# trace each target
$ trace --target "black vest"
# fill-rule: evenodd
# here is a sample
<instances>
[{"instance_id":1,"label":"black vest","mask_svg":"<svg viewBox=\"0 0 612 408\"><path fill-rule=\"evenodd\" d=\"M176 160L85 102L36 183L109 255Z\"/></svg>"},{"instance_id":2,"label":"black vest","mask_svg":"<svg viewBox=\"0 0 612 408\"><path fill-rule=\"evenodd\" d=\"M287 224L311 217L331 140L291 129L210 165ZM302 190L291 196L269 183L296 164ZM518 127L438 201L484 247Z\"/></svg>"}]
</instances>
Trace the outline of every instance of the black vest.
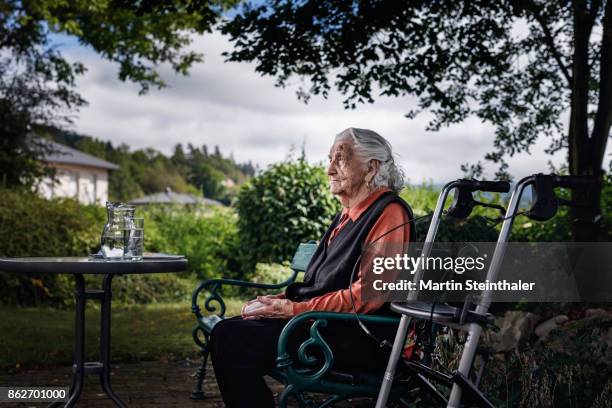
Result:
<instances>
[{"instance_id":1,"label":"black vest","mask_svg":"<svg viewBox=\"0 0 612 408\"><path fill-rule=\"evenodd\" d=\"M286 294L289 299L295 301L302 301L331 292L348 288L352 271L361 253L365 239L387 205L393 202L400 203L406 210L410 224L410 232L409 242L412 242L415 233L412 210L409 205L394 192L389 191L384 193L373 202L360 216L354 223L350 218L346 225L341 229L328 246L328 240L331 233L338 224L342 213L336 215L331 225L322 238L309 263L304 278L304 282L295 282L287 287ZM357 280L357 272L352 279Z\"/></svg>"}]
</instances>

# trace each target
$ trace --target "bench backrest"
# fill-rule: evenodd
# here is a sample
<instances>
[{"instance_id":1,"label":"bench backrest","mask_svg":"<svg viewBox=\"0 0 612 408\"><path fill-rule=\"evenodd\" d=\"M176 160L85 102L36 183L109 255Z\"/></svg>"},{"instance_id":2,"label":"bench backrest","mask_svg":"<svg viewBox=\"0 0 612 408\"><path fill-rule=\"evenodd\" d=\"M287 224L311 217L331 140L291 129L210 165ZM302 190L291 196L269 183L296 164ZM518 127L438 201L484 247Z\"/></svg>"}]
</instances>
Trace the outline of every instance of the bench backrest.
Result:
<instances>
[{"instance_id":1,"label":"bench backrest","mask_svg":"<svg viewBox=\"0 0 612 408\"><path fill-rule=\"evenodd\" d=\"M311 241L307 243L300 243L292 259L290 267L294 270L298 272L305 272L310 261L317 247L317 242Z\"/></svg>"}]
</instances>

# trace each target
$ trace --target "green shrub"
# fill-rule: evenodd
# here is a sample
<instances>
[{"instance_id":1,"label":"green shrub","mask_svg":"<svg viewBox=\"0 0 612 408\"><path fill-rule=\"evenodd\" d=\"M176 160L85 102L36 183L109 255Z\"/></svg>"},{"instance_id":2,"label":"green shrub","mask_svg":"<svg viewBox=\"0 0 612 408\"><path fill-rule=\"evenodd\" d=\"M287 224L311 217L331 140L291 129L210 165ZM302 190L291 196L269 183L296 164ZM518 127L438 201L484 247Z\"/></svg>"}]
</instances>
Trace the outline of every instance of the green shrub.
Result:
<instances>
[{"instance_id":1,"label":"green shrub","mask_svg":"<svg viewBox=\"0 0 612 408\"><path fill-rule=\"evenodd\" d=\"M258 283L271 284L277 284L286 281L293 273L288 263L282 264L257 263L254 271L247 276L247 280ZM265 290L249 288L238 291L242 297L253 298L258 295L262 295L276 293L284 291L286 288L284 287L277 290ZM303 278L303 274L299 274L296 280L300 281Z\"/></svg>"},{"instance_id":2,"label":"green shrub","mask_svg":"<svg viewBox=\"0 0 612 408\"><path fill-rule=\"evenodd\" d=\"M400 192L400 196L409 203L416 217L433 212L437 202L440 189L435 187L432 182L426 183L424 182L419 185L408 185Z\"/></svg>"},{"instance_id":3,"label":"green shrub","mask_svg":"<svg viewBox=\"0 0 612 408\"><path fill-rule=\"evenodd\" d=\"M302 159L295 162L285 162L273 165L242 187L239 193L237 206L239 217L238 224L243 257L242 262L246 270L253 271L256 262L281 263L290 260L300 242L319 239L323 235L330 223L333 216L340 208L339 202L329 193L326 173L322 167L310 165Z\"/></svg>"},{"instance_id":4,"label":"green shrub","mask_svg":"<svg viewBox=\"0 0 612 408\"><path fill-rule=\"evenodd\" d=\"M286 281L293 273L291 269L288 264L275 264L257 263L256 266L255 271L249 280L256 283L277 284Z\"/></svg>"},{"instance_id":5,"label":"green shrub","mask_svg":"<svg viewBox=\"0 0 612 408\"><path fill-rule=\"evenodd\" d=\"M0 234L3 238L0 242L0 256L81 256L86 255L99 245L100 234L105 218L105 211L100 207L79 205L75 200L67 199L46 200L32 193L2 189L0 193Z\"/></svg>"},{"instance_id":6,"label":"green shrub","mask_svg":"<svg viewBox=\"0 0 612 408\"><path fill-rule=\"evenodd\" d=\"M186 300L195 286L194 271L201 278L236 275L237 264L235 260L237 236L236 216L234 211L227 209L199 212L181 207L163 209L137 209L137 215L145 218L145 251L183 254L188 257L191 273L174 274L130 275L116 278L113 283L113 302L121 304L147 303ZM106 221L106 210L102 207L80 205L73 199L46 200L32 193L20 191L1 190L0 198L0 256L85 256L98 250L101 230ZM28 275L8 273L0 273L0 302L5 304L69 306L73 304L74 277L67 275ZM85 276L88 289L100 287L100 276Z\"/></svg>"},{"instance_id":7,"label":"green shrub","mask_svg":"<svg viewBox=\"0 0 612 408\"><path fill-rule=\"evenodd\" d=\"M243 278L238 262L238 248L239 244L237 222L237 216L234 210L229 208L192 209L175 206L165 207L152 207L142 211L141 215L145 217L145 251L159 252L185 255L189 261L189 271L201 279L224 277Z\"/></svg>"},{"instance_id":8,"label":"green shrub","mask_svg":"<svg viewBox=\"0 0 612 408\"><path fill-rule=\"evenodd\" d=\"M93 206L82 206L72 199L46 200L30 192L6 190L2 189L0 195L0 256L86 256L99 246L100 233L105 219L104 209ZM35 304L42 302L53 304L64 304L72 295L72 278L68 276L38 275L29 275L2 273L0 277L0 295L5 303Z\"/></svg>"}]
</instances>

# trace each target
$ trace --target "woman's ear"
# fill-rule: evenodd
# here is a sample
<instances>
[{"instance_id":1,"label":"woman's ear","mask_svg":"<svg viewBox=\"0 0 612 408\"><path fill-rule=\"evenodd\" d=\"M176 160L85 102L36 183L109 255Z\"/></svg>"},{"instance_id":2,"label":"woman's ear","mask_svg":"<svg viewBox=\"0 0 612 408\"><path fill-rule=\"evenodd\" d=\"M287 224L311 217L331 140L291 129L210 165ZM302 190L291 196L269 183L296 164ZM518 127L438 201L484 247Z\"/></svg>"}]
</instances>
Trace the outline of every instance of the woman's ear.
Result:
<instances>
[{"instance_id":1,"label":"woman's ear","mask_svg":"<svg viewBox=\"0 0 612 408\"><path fill-rule=\"evenodd\" d=\"M380 161L375 159L373 159L368 162L367 179L370 181L372 181L376 175L379 169L380 165Z\"/></svg>"}]
</instances>

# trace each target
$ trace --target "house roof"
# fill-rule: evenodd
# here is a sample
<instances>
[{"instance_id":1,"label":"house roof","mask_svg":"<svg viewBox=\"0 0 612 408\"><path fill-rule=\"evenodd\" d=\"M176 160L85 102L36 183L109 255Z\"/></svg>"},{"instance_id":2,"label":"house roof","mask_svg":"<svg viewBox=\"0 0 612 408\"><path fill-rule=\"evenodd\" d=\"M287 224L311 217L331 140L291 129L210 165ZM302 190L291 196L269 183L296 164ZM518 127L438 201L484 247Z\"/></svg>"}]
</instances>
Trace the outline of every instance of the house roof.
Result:
<instances>
[{"instance_id":1,"label":"house roof","mask_svg":"<svg viewBox=\"0 0 612 408\"><path fill-rule=\"evenodd\" d=\"M112 170L118 170L119 166L115 164L93 156L67 146L51 141L45 141L51 148L54 152L45 154L43 158L44 161L50 163L57 163L81 165L98 168L102 168Z\"/></svg>"},{"instance_id":2,"label":"house roof","mask_svg":"<svg viewBox=\"0 0 612 408\"><path fill-rule=\"evenodd\" d=\"M149 204L174 204L195 205L199 204L216 205L224 205L220 202L215 200L184 193L178 193L173 191L168 187L165 192L156 193L154 194L145 196L135 199L129 201L130 204L140 205Z\"/></svg>"}]
</instances>

